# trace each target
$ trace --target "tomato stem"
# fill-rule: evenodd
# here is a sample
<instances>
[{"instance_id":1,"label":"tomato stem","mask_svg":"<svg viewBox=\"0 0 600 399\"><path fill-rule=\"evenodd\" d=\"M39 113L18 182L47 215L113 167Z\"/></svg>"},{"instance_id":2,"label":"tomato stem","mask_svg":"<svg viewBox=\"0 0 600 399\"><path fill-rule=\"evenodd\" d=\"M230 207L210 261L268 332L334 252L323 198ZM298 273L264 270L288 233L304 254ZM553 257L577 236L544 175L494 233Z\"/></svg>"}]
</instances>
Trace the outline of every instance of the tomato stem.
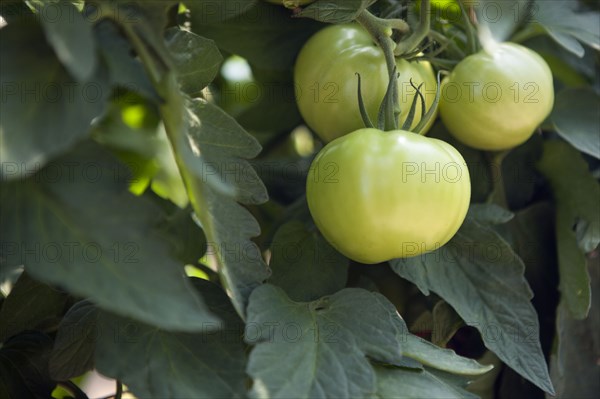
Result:
<instances>
[{"instance_id":1,"label":"tomato stem","mask_svg":"<svg viewBox=\"0 0 600 399\"><path fill-rule=\"evenodd\" d=\"M416 28L412 33L412 34L405 39L399 42L396 47L394 52L396 56L400 56L415 50L428 35L430 30L431 17L430 8L430 0L422 0L420 12L420 19Z\"/></svg>"},{"instance_id":2,"label":"tomato stem","mask_svg":"<svg viewBox=\"0 0 600 399\"><path fill-rule=\"evenodd\" d=\"M390 19L386 19L377 17L367 10L364 10L357 16L356 21L362 25L371 35L378 44L386 38L391 38L394 29L402 35L405 35L410 32L410 27L404 20L396 18Z\"/></svg>"},{"instance_id":3,"label":"tomato stem","mask_svg":"<svg viewBox=\"0 0 600 399\"><path fill-rule=\"evenodd\" d=\"M464 0L459 0L458 3L461 10L461 16L463 17L463 21L465 26L465 31L467 39L467 47L469 51L469 54L473 54L477 52L478 48L477 47L476 32L472 21L471 20L467 11L467 7L464 3Z\"/></svg>"},{"instance_id":4,"label":"tomato stem","mask_svg":"<svg viewBox=\"0 0 600 399\"><path fill-rule=\"evenodd\" d=\"M406 32L408 27L407 23L400 23L398 19L388 20L377 17L365 9L356 19L370 34L375 42L382 50L384 54L387 68L390 79L388 89L380 110L380 115L385 115L386 121L378 121L379 126L383 125L388 130L396 130L398 125L397 116L400 112L398 93L398 81L396 77L396 60L394 54L396 43L391 39L392 29L396 29L402 32Z\"/></svg>"},{"instance_id":5,"label":"tomato stem","mask_svg":"<svg viewBox=\"0 0 600 399\"><path fill-rule=\"evenodd\" d=\"M116 6L103 3L99 3L98 6L100 8L99 13L109 18L122 28L125 35L129 40L134 50L142 62L144 68L157 91L160 83L167 71L174 68L170 62L169 56L164 47L156 46L156 43L162 43L162 36L160 36L160 41L156 41L153 46L144 36L150 32L142 24L126 19L120 18L118 9L115 9Z\"/></svg>"},{"instance_id":6,"label":"tomato stem","mask_svg":"<svg viewBox=\"0 0 600 399\"><path fill-rule=\"evenodd\" d=\"M383 20L387 22L392 29L398 31L401 35L405 35L409 33L410 31L410 27L407 22L403 20L398 18L393 18Z\"/></svg>"}]
</instances>

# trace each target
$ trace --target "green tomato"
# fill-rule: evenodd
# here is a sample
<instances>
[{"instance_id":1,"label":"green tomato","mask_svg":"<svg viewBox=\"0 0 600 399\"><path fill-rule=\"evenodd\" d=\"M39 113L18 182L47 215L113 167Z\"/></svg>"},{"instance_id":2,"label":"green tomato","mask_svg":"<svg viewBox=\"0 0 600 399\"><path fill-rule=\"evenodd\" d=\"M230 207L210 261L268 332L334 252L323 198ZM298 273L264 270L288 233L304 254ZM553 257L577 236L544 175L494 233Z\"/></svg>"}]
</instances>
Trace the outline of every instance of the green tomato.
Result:
<instances>
[{"instance_id":1,"label":"green tomato","mask_svg":"<svg viewBox=\"0 0 600 399\"><path fill-rule=\"evenodd\" d=\"M481 51L466 58L460 62L442 84L440 104L440 115L447 128L457 139L474 148L485 150L500 150L512 148L526 141L552 110L554 99L554 94L552 73L546 62L534 51L515 43L502 43L497 45L491 53Z\"/></svg>"},{"instance_id":2,"label":"green tomato","mask_svg":"<svg viewBox=\"0 0 600 399\"><path fill-rule=\"evenodd\" d=\"M331 142L320 151L311 166L307 179L307 199L309 208L316 225L327 240L340 252L349 258L367 264L383 262L394 258L415 256L438 248L446 243L456 232L465 218L470 202L470 179L466 163L458 151L446 142L401 130L387 132L364 128L351 133Z\"/></svg>"},{"instance_id":3,"label":"green tomato","mask_svg":"<svg viewBox=\"0 0 600 399\"><path fill-rule=\"evenodd\" d=\"M307 41L298 56L294 71L294 76L297 104L306 123L326 142L349 133L365 126L360 115L357 91L358 84L356 73L361 75L361 89L366 109L372 121L376 123L379 109L388 85L389 79L383 51L373 41L370 35L358 24L342 24L330 26L318 32ZM437 84L431 65L427 62L410 62L397 58L400 109L399 126L403 125L417 91L410 84L411 79L416 86L424 83L420 90L425 96L427 110L434 102ZM411 128L418 124L421 114L420 101ZM423 133L434 123L432 118Z\"/></svg>"}]
</instances>

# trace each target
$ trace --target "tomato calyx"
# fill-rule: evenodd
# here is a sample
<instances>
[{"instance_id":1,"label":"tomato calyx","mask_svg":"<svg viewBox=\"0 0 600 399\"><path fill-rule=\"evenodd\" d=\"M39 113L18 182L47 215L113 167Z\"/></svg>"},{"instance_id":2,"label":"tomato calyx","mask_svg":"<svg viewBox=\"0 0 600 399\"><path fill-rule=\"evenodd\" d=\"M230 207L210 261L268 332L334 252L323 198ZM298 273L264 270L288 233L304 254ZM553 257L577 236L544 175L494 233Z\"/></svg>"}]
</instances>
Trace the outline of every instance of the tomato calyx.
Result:
<instances>
[{"instance_id":1,"label":"tomato calyx","mask_svg":"<svg viewBox=\"0 0 600 399\"><path fill-rule=\"evenodd\" d=\"M421 104L421 108L423 111L421 118L417 126L413 129L415 133L421 134L422 130L427 126L429 121L434 117L440 101L441 85L441 76L443 73L443 71L439 71L436 76L437 83L436 90L436 95L434 100L430 108L425 113L425 104L424 99L421 92L416 87L417 94L422 100ZM414 112L411 106L411 110L408 112ZM408 123L408 127L406 130L412 125ZM417 106L416 105L413 101L413 106Z\"/></svg>"},{"instance_id":2,"label":"tomato calyx","mask_svg":"<svg viewBox=\"0 0 600 399\"><path fill-rule=\"evenodd\" d=\"M363 122L367 128L375 128L375 127L369 116L365 106L362 94L361 85L361 77L359 73L354 74L356 75L358 80L357 91L357 95L358 99L359 109Z\"/></svg>"},{"instance_id":3,"label":"tomato calyx","mask_svg":"<svg viewBox=\"0 0 600 399\"><path fill-rule=\"evenodd\" d=\"M389 77L389 83L378 113L377 128L385 131L398 130L398 117L401 113L398 95L398 79L399 75L397 71L396 57L415 51L418 46L428 35L430 28L430 0L423 0L420 11L420 20L418 26L413 32L406 36L410 29L407 23L400 19L388 20L376 17L365 9L356 19L372 37L374 41L382 50L384 54ZM439 89L440 79L438 74L438 83L436 93L436 99L430 109L426 111L425 100L420 89L422 85L415 86L411 78L410 83L416 92L406 119L401 128L408 131L412 125L416 112L417 103L420 98L421 112L421 119L415 131L420 132L434 114L439 100ZM365 127L371 128L375 126L368 116L361 92L361 79L358 73L358 105ZM392 38L393 30L397 30L404 37L396 43Z\"/></svg>"},{"instance_id":4,"label":"tomato calyx","mask_svg":"<svg viewBox=\"0 0 600 399\"><path fill-rule=\"evenodd\" d=\"M417 101L420 100L421 112L421 120L425 116L426 110L425 100L423 95L421 92L422 83L417 87L410 78L409 84L415 89L416 93L414 97L406 119L402 126L402 130L410 130L416 113Z\"/></svg>"},{"instance_id":5,"label":"tomato calyx","mask_svg":"<svg viewBox=\"0 0 600 399\"><path fill-rule=\"evenodd\" d=\"M396 75L396 62L394 52L397 45L391 38L392 33L390 25L383 19L376 17L365 9L356 19L369 33L375 42L382 50L384 54L389 77L389 82L387 91L380 108L378 126L381 122L382 118L382 109L385 119L383 123L387 130L392 130L397 129L397 114L394 113L395 109L399 109L398 86ZM361 108L361 115L364 113Z\"/></svg>"},{"instance_id":6,"label":"tomato calyx","mask_svg":"<svg viewBox=\"0 0 600 399\"><path fill-rule=\"evenodd\" d=\"M397 85L392 82L397 81L398 75L395 66L386 93L379 110L377 126L374 125L369 116L364 103L361 87L361 77L359 73L356 73L358 81L357 93L359 110L365 127L370 128L376 128L383 131L390 131L398 129L397 125L398 117L401 111L398 105L392 103L394 108L390 108L390 100L393 96L393 91ZM408 115L400 130L410 131L416 112L417 106L420 105L421 111L421 117L418 123L412 131L413 133L420 134L423 129L427 126L430 119L434 117L436 111L439 103L440 97L441 75L441 70L437 75L436 95L431 107L427 111L424 97L421 91L422 83L417 86L410 79L410 83L416 92L410 107ZM392 113L390 118L390 112Z\"/></svg>"}]
</instances>

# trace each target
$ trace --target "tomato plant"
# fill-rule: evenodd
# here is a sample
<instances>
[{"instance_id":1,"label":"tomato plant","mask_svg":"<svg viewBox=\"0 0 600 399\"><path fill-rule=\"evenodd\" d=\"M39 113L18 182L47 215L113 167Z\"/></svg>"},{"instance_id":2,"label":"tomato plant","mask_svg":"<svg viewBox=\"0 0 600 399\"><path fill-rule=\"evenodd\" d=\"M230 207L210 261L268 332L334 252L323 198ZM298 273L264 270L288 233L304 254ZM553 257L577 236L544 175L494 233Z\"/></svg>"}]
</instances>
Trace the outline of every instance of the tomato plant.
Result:
<instances>
[{"instance_id":1,"label":"tomato plant","mask_svg":"<svg viewBox=\"0 0 600 399\"><path fill-rule=\"evenodd\" d=\"M360 129L330 143L315 158L307 179L307 202L316 224L327 240L343 254L356 261L370 264L382 262L392 259L414 256L440 248L456 233L467 213L470 197L470 184L469 173L464 160L458 151L444 141L425 137L403 130L384 132L374 129Z\"/></svg>"},{"instance_id":2,"label":"tomato plant","mask_svg":"<svg viewBox=\"0 0 600 399\"><path fill-rule=\"evenodd\" d=\"M554 90L552 73L544 59L530 49L514 43L502 43L494 45L490 51L483 50L462 60L444 81L440 106L440 115L449 131L458 139L464 143L475 148L487 150L501 150L514 147L526 141L551 112L554 100Z\"/></svg>"},{"instance_id":3,"label":"tomato plant","mask_svg":"<svg viewBox=\"0 0 600 399\"><path fill-rule=\"evenodd\" d=\"M373 41L370 35L358 24L330 26L320 31L310 38L299 54L294 70L294 78L298 106L305 121L323 140L327 142L365 126L361 118L358 106L357 87L357 72L362 77L362 93L367 111L373 121L377 118L379 108L386 91L389 79L383 52ZM400 106L399 124L402 125L408 115L416 91L412 85L411 81L417 86L424 84L420 89L426 99L425 103L428 110L434 101L437 83L431 66L427 61L409 61L399 58L395 61L397 66ZM419 121L420 107L411 126L415 127ZM424 131L434 123L432 119Z\"/></svg>"},{"instance_id":4,"label":"tomato plant","mask_svg":"<svg viewBox=\"0 0 600 399\"><path fill-rule=\"evenodd\" d=\"M594 1L338 0L50 1L0 0L0 399L189 398L475 398L496 399L593 398L598 392L600 265L600 118L600 5Z\"/></svg>"}]
</instances>

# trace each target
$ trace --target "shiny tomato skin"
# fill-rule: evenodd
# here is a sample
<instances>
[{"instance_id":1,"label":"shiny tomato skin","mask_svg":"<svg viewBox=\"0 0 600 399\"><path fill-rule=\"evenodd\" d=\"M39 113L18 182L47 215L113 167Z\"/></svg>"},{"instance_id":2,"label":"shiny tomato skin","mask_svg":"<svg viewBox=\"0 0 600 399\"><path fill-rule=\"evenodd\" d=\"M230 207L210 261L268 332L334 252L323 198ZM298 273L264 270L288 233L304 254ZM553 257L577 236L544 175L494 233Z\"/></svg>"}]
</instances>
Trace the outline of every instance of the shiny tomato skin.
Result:
<instances>
[{"instance_id":1,"label":"shiny tomato skin","mask_svg":"<svg viewBox=\"0 0 600 399\"><path fill-rule=\"evenodd\" d=\"M440 115L446 127L460 141L474 148L485 150L505 150L521 144L531 137L535 130L551 112L554 100L553 76L550 69L544 60L535 52L523 46L512 43L501 43L490 53L483 50L462 60L442 83L440 106Z\"/></svg>"},{"instance_id":2,"label":"shiny tomato skin","mask_svg":"<svg viewBox=\"0 0 600 399\"><path fill-rule=\"evenodd\" d=\"M331 142L322 149L312 163L307 180L307 203L316 225L326 239L340 252L349 258L365 264L374 264L395 258L415 256L438 248L446 243L456 232L465 218L470 202L470 179L466 163L458 151L446 142L400 130L388 132L364 128L351 133Z\"/></svg>"},{"instance_id":3,"label":"shiny tomato skin","mask_svg":"<svg viewBox=\"0 0 600 399\"><path fill-rule=\"evenodd\" d=\"M294 70L294 80L298 107L306 123L326 142L361 128L365 127L359 111L356 72L362 77L361 89L367 111L373 123L376 124L379 108L386 91L389 79L383 51L372 41L371 37L359 24L340 24L327 27L318 32L310 38L299 53ZM437 82L431 65L425 61L408 61L397 58L396 63L400 75L398 79L400 108L399 127L403 125L416 92L409 83L411 79L417 85L424 83L421 89L426 98L426 106L428 110L434 101ZM420 121L421 109L419 105L411 129ZM432 118L422 133L426 132L433 122Z\"/></svg>"}]
</instances>

